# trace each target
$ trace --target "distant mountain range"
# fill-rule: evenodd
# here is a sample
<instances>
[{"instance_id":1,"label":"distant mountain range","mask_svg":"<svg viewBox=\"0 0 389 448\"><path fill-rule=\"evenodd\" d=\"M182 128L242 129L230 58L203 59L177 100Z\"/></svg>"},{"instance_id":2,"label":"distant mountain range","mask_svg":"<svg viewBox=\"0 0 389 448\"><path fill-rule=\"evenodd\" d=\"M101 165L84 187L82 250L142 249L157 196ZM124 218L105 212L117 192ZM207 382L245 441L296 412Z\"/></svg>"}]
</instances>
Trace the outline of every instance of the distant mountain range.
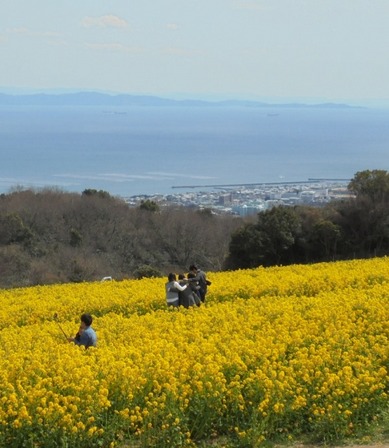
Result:
<instances>
[{"instance_id":1,"label":"distant mountain range","mask_svg":"<svg viewBox=\"0 0 389 448\"><path fill-rule=\"evenodd\" d=\"M122 94L113 95L95 92L80 92L76 93L52 94L41 93L37 94L27 94L17 95L0 93L0 105L41 106L114 106L119 107L123 106L162 107L238 107L267 108L271 107L278 108L355 108L355 106L337 103L323 103L315 104L293 103L277 104L254 101L242 100L231 100L217 101L195 100L190 99L182 100L176 100L154 96Z\"/></svg>"}]
</instances>

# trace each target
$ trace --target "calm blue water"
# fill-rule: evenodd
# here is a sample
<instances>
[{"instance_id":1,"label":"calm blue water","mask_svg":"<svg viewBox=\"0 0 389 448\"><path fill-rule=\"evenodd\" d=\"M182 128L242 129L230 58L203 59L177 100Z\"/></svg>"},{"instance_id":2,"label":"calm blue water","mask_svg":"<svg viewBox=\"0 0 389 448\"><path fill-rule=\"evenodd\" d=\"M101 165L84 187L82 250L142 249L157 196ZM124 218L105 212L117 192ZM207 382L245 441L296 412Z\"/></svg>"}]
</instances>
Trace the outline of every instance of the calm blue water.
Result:
<instances>
[{"instance_id":1,"label":"calm blue water","mask_svg":"<svg viewBox=\"0 0 389 448\"><path fill-rule=\"evenodd\" d=\"M389 169L389 111L365 109L313 109L283 108L278 109L248 108L95 108L19 107L0 107L0 193L16 186L32 187L55 186L67 191L81 192L87 188L103 189L114 195L130 196L138 194L173 193L187 190L172 189L172 186L291 181L304 181L310 178L351 178L358 171L369 169Z\"/></svg>"}]
</instances>

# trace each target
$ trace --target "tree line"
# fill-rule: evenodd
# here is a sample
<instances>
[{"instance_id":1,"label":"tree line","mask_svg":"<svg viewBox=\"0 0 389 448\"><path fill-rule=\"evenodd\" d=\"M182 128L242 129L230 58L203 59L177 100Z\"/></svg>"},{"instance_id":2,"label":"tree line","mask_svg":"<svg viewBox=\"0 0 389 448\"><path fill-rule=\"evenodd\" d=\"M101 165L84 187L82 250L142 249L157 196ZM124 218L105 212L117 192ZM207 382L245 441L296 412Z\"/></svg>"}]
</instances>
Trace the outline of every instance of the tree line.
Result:
<instances>
[{"instance_id":1,"label":"tree line","mask_svg":"<svg viewBox=\"0 0 389 448\"><path fill-rule=\"evenodd\" d=\"M53 188L37 190L19 188L7 194L0 195L0 288L69 282L96 281L108 276L118 280L146 276L161 276L171 272L186 272L191 263L197 263L205 269L216 271L221 270L228 250L229 236L240 224L233 216L214 216L210 210L193 210L188 208L160 207L152 201L145 201L138 207L129 207L125 201L106 192L90 189L80 193L68 193Z\"/></svg>"},{"instance_id":2,"label":"tree line","mask_svg":"<svg viewBox=\"0 0 389 448\"><path fill-rule=\"evenodd\" d=\"M389 173L381 169L357 172L348 187L354 196L348 199L334 201L322 207L304 206L277 206L246 219L230 215L217 215L208 209L203 210L184 207L163 207L148 199L136 207L129 207L125 201L106 192L90 189L80 193L68 193L54 188L37 190L19 188L0 196L0 288L69 282L96 281L108 276L118 280L165 275L169 272L185 272L191 263L199 264L204 271L213 271L297 263L304 263L387 255L389 251Z\"/></svg>"},{"instance_id":3,"label":"tree line","mask_svg":"<svg viewBox=\"0 0 389 448\"><path fill-rule=\"evenodd\" d=\"M276 207L258 214L256 222L243 225L232 234L229 246L229 255L223 267L231 269L246 268L259 266L284 265L380 256L389 255L389 172L382 170L367 170L355 173L347 188L354 195L346 200L336 200L321 208L305 206L285 207L287 206Z\"/></svg>"}]
</instances>

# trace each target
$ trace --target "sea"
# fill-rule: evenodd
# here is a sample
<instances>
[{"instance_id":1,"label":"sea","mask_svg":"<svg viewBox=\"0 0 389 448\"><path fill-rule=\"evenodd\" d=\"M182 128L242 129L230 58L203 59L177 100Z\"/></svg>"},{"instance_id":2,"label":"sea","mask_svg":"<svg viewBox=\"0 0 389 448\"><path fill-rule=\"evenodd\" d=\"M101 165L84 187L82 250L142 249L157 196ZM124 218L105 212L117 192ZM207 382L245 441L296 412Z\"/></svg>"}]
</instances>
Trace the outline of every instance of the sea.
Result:
<instances>
[{"instance_id":1,"label":"sea","mask_svg":"<svg viewBox=\"0 0 389 448\"><path fill-rule=\"evenodd\" d=\"M351 107L276 107L205 107L135 106L129 107L77 106L0 106L0 193L7 193L18 188L51 188L80 193L86 189L104 190L115 196L128 197L140 195L171 194L195 190L214 190L226 185L296 182L304 182L310 179L350 179L359 171L376 169L389 170L389 110Z\"/></svg>"}]
</instances>

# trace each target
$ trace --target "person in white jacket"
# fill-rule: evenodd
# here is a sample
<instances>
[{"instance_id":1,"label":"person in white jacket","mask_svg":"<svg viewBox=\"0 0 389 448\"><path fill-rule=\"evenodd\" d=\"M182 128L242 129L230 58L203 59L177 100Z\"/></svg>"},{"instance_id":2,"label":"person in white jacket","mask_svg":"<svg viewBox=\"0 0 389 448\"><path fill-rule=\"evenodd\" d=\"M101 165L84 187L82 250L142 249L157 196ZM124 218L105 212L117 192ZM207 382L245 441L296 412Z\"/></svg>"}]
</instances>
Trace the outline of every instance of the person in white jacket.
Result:
<instances>
[{"instance_id":1,"label":"person in white jacket","mask_svg":"<svg viewBox=\"0 0 389 448\"><path fill-rule=\"evenodd\" d=\"M167 306L179 307L179 293L180 291L184 291L188 286L187 284L183 285L181 285L177 282L177 278L175 273L169 273L168 276L168 281L165 285L166 297Z\"/></svg>"}]
</instances>

